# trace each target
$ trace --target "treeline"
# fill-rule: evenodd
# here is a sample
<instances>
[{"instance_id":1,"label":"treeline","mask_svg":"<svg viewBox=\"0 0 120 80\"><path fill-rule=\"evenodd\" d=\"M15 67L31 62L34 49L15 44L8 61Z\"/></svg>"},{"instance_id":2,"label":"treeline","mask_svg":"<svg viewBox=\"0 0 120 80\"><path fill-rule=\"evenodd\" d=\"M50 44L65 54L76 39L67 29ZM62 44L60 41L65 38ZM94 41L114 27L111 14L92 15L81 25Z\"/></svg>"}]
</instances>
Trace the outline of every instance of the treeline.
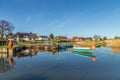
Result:
<instances>
[{"instance_id":1,"label":"treeline","mask_svg":"<svg viewBox=\"0 0 120 80\"><path fill-rule=\"evenodd\" d=\"M120 36L115 36L114 39L120 39Z\"/></svg>"}]
</instances>

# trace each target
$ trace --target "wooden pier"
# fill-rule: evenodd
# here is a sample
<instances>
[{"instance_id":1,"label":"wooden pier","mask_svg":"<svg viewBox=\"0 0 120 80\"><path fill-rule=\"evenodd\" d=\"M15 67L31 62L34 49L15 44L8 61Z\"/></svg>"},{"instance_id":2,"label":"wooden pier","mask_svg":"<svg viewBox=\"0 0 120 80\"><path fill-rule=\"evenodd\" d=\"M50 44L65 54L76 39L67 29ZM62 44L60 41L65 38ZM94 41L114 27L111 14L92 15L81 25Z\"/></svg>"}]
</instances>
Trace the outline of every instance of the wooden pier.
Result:
<instances>
[{"instance_id":1,"label":"wooden pier","mask_svg":"<svg viewBox=\"0 0 120 80\"><path fill-rule=\"evenodd\" d=\"M59 45L46 45L34 44L25 44L25 46L24 44L25 48L29 49L33 49L44 50L52 50L60 48L59 47Z\"/></svg>"},{"instance_id":2,"label":"wooden pier","mask_svg":"<svg viewBox=\"0 0 120 80\"><path fill-rule=\"evenodd\" d=\"M56 45L47 44L49 45L45 44L20 44L22 45L14 48L0 48L0 52L3 53L1 52L10 53L14 53L20 51L24 49L29 49L42 50L47 50L52 51L59 48L59 45L54 44Z\"/></svg>"},{"instance_id":3,"label":"wooden pier","mask_svg":"<svg viewBox=\"0 0 120 80\"><path fill-rule=\"evenodd\" d=\"M25 47L23 46L18 46L20 47L10 48L0 48L0 52L3 53L12 53L17 52L23 49Z\"/></svg>"}]
</instances>

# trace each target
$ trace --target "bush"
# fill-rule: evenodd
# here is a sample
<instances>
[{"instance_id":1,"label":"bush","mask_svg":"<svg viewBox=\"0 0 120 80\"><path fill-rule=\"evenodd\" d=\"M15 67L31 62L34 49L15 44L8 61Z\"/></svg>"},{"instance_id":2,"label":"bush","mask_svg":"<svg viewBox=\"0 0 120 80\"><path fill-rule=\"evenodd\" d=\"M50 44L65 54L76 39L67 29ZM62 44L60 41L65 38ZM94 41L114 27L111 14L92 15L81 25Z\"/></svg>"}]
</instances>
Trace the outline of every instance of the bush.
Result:
<instances>
[{"instance_id":1,"label":"bush","mask_svg":"<svg viewBox=\"0 0 120 80\"><path fill-rule=\"evenodd\" d=\"M0 46L2 46L7 45L9 41L7 40L0 40Z\"/></svg>"}]
</instances>

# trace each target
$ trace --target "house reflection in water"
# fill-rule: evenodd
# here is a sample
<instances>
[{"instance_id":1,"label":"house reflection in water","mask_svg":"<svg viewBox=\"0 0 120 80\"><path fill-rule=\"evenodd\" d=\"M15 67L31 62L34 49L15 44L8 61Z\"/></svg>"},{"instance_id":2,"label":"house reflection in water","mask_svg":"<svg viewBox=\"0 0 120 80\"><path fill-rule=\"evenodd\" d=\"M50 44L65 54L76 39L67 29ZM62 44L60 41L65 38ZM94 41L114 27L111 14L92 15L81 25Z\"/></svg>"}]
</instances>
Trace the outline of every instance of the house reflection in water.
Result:
<instances>
[{"instance_id":1,"label":"house reflection in water","mask_svg":"<svg viewBox=\"0 0 120 80\"><path fill-rule=\"evenodd\" d=\"M35 50L24 50L18 53L0 53L0 73L9 71L13 68L14 68L15 63L16 63L14 59L14 57L23 57L30 56L31 57L37 54L37 51Z\"/></svg>"},{"instance_id":2,"label":"house reflection in water","mask_svg":"<svg viewBox=\"0 0 120 80\"><path fill-rule=\"evenodd\" d=\"M15 54L17 55L15 56L19 57L23 57L30 56L31 57L37 55L38 50L37 52L37 50L27 49L25 50L24 50Z\"/></svg>"}]
</instances>

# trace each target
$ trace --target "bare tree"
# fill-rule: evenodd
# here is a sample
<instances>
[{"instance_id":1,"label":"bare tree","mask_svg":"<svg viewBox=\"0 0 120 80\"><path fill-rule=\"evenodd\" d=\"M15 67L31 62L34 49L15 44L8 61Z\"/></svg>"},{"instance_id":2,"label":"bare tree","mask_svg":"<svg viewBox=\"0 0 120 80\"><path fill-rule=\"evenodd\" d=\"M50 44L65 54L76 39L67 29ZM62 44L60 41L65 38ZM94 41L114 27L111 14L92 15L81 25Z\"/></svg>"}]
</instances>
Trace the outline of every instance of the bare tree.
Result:
<instances>
[{"instance_id":1,"label":"bare tree","mask_svg":"<svg viewBox=\"0 0 120 80\"><path fill-rule=\"evenodd\" d=\"M4 20L0 20L0 32L1 38L2 38L10 33L13 33L11 32L15 29L14 28L13 24L9 22Z\"/></svg>"}]
</instances>

